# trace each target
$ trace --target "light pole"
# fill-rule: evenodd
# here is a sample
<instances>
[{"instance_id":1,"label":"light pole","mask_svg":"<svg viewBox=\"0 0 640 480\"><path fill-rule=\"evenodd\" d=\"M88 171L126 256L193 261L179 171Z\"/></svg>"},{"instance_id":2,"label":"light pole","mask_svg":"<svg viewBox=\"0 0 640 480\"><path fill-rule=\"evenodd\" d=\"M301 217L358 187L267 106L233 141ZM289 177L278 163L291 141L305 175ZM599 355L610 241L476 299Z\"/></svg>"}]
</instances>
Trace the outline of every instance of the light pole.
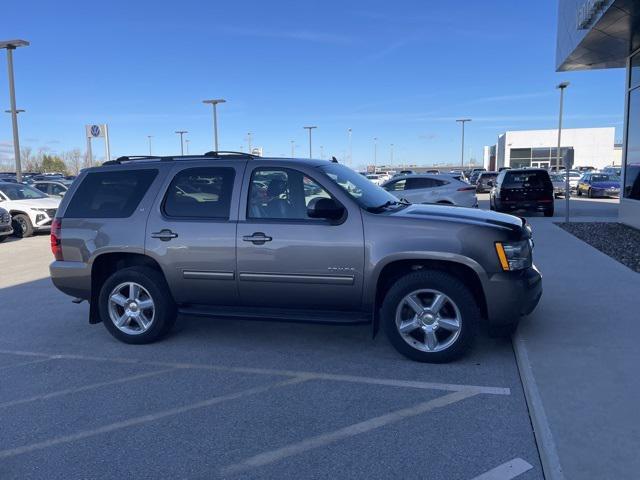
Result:
<instances>
[{"instance_id":1,"label":"light pole","mask_svg":"<svg viewBox=\"0 0 640 480\"><path fill-rule=\"evenodd\" d=\"M309 133L309 158L312 158L312 130L317 128L317 126L306 126L302 128L309 130L308 131Z\"/></svg>"},{"instance_id":2,"label":"light pole","mask_svg":"<svg viewBox=\"0 0 640 480\"><path fill-rule=\"evenodd\" d=\"M180 135L180 141L181 155L184 155L184 148L183 135L189 132L187 131L175 131L175 133Z\"/></svg>"},{"instance_id":3,"label":"light pole","mask_svg":"<svg viewBox=\"0 0 640 480\"><path fill-rule=\"evenodd\" d=\"M293 140L290 141L291 145L291 158L294 158L295 156L295 141Z\"/></svg>"},{"instance_id":4,"label":"light pole","mask_svg":"<svg viewBox=\"0 0 640 480\"><path fill-rule=\"evenodd\" d=\"M221 103L225 103L227 101L223 99L209 99L207 100L203 100L203 103L207 104L211 104L213 108L213 143L214 151L218 151L218 143L217 120L217 112L216 105Z\"/></svg>"},{"instance_id":5,"label":"light pole","mask_svg":"<svg viewBox=\"0 0 640 480\"><path fill-rule=\"evenodd\" d=\"M248 153L251 154L252 152L252 133L248 131L247 135L248 149Z\"/></svg>"},{"instance_id":6,"label":"light pole","mask_svg":"<svg viewBox=\"0 0 640 480\"><path fill-rule=\"evenodd\" d=\"M394 158L394 143L390 144L390 164L391 168L393 166Z\"/></svg>"},{"instance_id":7,"label":"light pole","mask_svg":"<svg viewBox=\"0 0 640 480\"><path fill-rule=\"evenodd\" d=\"M22 182L22 173L20 157L20 151L17 116L18 112L16 106L14 76L13 63L13 50L19 47L28 46L29 42L17 39L16 40L12 40L0 42L0 49L7 49L8 78L10 99L10 111L12 118L13 141L14 153L16 168L16 178L18 182Z\"/></svg>"},{"instance_id":8,"label":"light pole","mask_svg":"<svg viewBox=\"0 0 640 480\"><path fill-rule=\"evenodd\" d=\"M373 168L374 166L373 172L375 175L377 168L377 142L378 138L376 137L373 138L374 142L374 163Z\"/></svg>"},{"instance_id":9,"label":"light pole","mask_svg":"<svg viewBox=\"0 0 640 480\"><path fill-rule=\"evenodd\" d=\"M320 158L323 159L324 159L324 148L321 144L320 149Z\"/></svg>"},{"instance_id":10,"label":"light pole","mask_svg":"<svg viewBox=\"0 0 640 480\"><path fill-rule=\"evenodd\" d=\"M352 129L350 128L348 128L349 151L349 164L352 168L353 167L352 152Z\"/></svg>"},{"instance_id":11,"label":"light pole","mask_svg":"<svg viewBox=\"0 0 640 480\"><path fill-rule=\"evenodd\" d=\"M473 120L469 119L459 119L455 122L461 123L462 129L461 151L461 167L463 170L464 166L464 152L465 130L465 123Z\"/></svg>"},{"instance_id":12,"label":"light pole","mask_svg":"<svg viewBox=\"0 0 640 480\"><path fill-rule=\"evenodd\" d=\"M186 154L189 155L189 146L190 140L188 139L185 140L186 150Z\"/></svg>"},{"instance_id":13,"label":"light pole","mask_svg":"<svg viewBox=\"0 0 640 480\"><path fill-rule=\"evenodd\" d=\"M154 137L151 135L147 135L148 140L149 154L151 157L152 153L152 140L150 140Z\"/></svg>"},{"instance_id":14,"label":"light pole","mask_svg":"<svg viewBox=\"0 0 640 480\"><path fill-rule=\"evenodd\" d=\"M556 88L560 89L559 125L558 128L558 139L556 163L556 169L559 173L560 168L561 148L561 136L562 130L563 110L564 90L569 86L569 82L561 82ZM568 165L564 165L565 167L565 218L565 222L569 223L570 214L569 210L570 206L570 193L569 170Z\"/></svg>"}]
</instances>

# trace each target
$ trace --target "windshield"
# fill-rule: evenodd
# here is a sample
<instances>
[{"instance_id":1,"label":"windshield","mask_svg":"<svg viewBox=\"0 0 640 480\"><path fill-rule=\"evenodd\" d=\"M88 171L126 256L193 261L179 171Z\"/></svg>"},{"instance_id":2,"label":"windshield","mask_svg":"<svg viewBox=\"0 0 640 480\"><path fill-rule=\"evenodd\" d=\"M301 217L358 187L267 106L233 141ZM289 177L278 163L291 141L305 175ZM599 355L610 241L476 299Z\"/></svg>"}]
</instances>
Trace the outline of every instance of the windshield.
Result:
<instances>
[{"instance_id":1,"label":"windshield","mask_svg":"<svg viewBox=\"0 0 640 480\"><path fill-rule=\"evenodd\" d=\"M593 182L619 182L620 178L616 176L612 175L604 174L599 174L597 175L592 175L591 180Z\"/></svg>"},{"instance_id":2,"label":"windshield","mask_svg":"<svg viewBox=\"0 0 640 480\"><path fill-rule=\"evenodd\" d=\"M47 198L47 196L38 190L32 187L26 185L16 184L0 184L0 190L11 200L36 199Z\"/></svg>"},{"instance_id":3,"label":"windshield","mask_svg":"<svg viewBox=\"0 0 640 480\"><path fill-rule=\"evenodd\" d=\"M343 165L334 163L319 167L320 170L347 193L362 207L369 210L379 208L387 204L391 205L398 203L398 199L380 187L374 184L366 178L349 168Z\"/></svg>"}]
</instances>

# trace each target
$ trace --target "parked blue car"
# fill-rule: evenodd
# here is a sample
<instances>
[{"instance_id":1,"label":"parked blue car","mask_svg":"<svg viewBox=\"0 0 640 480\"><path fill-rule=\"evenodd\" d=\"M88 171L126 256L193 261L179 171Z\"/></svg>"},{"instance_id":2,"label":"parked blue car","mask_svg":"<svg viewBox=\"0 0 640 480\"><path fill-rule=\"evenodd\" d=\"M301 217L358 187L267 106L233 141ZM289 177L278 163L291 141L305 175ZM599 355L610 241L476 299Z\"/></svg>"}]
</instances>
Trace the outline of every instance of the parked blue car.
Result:
<instances>
[{"instance_id":1,"label":"parked blue car","mask_svg":"<svg viewBox=\"0 0 640 480\"><path fill-rule=\"evenodd\" d=\"M620 177L614 175L603 173L592 173L590 172L583 175L578 182L577 189L577 195L580 196L585 193L589 198L597 197L619 197L620 193Z\"/></svg>"}]
</instances>

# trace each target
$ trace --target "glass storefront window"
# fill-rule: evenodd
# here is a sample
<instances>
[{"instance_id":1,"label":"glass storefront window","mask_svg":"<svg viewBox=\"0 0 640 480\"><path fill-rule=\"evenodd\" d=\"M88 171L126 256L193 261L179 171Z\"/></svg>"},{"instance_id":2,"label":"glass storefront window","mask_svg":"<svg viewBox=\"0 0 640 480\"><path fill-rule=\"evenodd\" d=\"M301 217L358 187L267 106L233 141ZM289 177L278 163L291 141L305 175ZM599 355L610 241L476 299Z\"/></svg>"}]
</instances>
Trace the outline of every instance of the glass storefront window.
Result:
<instances>
[{"instance_id":1,"label":"glass storefront window","mask_svg":"<svg viewBox=\"0 0 640 480\"><path fill-rule=\"evenodd\" d=\"M631 66L630 85L630 89L635 87L640 86L640 53L631 58Z\"/></svg>"},{"instance_id":2,"label":"glass storefront window","mask_svg":"<svg viewBox=\"0 0 640 480\"><path fill-rule=\"evenodd\" d=\"M627 129L627 140L626 159L624 197L636 200L640 200L640 88L630 91L629 94L629 99ZM636 71L636 75L640 75L640 71ZM632 80L633 78L633 67L632 69Z\"/></svg>"},{"instance_id":3,"label":"glass storefront window","mask_svg":"<svg viewBox=\"0 0 640 480\"><path fill-rule=\"evenodd\" d=\"M513 159L525 159L530 160L531 158L531 149L529 148L513 148L515 149L510 149L510 157Z\"/></svg>"}]
</instances>

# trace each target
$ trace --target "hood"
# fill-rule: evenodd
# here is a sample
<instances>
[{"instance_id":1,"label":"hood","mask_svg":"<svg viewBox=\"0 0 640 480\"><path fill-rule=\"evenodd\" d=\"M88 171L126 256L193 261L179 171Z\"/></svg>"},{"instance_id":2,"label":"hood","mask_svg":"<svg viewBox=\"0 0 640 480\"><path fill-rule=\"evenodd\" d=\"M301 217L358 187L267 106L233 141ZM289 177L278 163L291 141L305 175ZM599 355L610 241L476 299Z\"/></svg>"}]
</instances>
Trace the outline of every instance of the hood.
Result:
<instances>
[{"instance_id":1,"label":"hood","mask_svg":"<svg viewBox=\"0 0 640 480\"><path fill-rule=\"evenodd\" d=\"M525 223L521 218L507 214L473 208L441 205L412 204L404 208L391 212L390 216L407 218L426 219L439 219L471 223L482 223L498 227L521 230Z\"/></svg>"},{"instance_id":2,"label":"hood","mask_svg":"<svg viewBox=\"0 0 640 480\"><path fill-rule=\"evenodd\" d=\"M49 209L53 208L58 209L61 200L60 198L46 197L47 198L35 199L31 199L11 200L3 202L3 206L13 209L16 208L21 208L25 209L34 208L45 208Z\"/></svg>"},{"instance_id":3,"label":"hood","mask_svg":"<svg viewBox=\"0 0 640 480\"><path fill-rule=\"evenodd\" d=\"M614 181L604 181L602 182L595 182L591 184L592 188L620 188L620 182Z\"/></svg>"}]
</instances>

